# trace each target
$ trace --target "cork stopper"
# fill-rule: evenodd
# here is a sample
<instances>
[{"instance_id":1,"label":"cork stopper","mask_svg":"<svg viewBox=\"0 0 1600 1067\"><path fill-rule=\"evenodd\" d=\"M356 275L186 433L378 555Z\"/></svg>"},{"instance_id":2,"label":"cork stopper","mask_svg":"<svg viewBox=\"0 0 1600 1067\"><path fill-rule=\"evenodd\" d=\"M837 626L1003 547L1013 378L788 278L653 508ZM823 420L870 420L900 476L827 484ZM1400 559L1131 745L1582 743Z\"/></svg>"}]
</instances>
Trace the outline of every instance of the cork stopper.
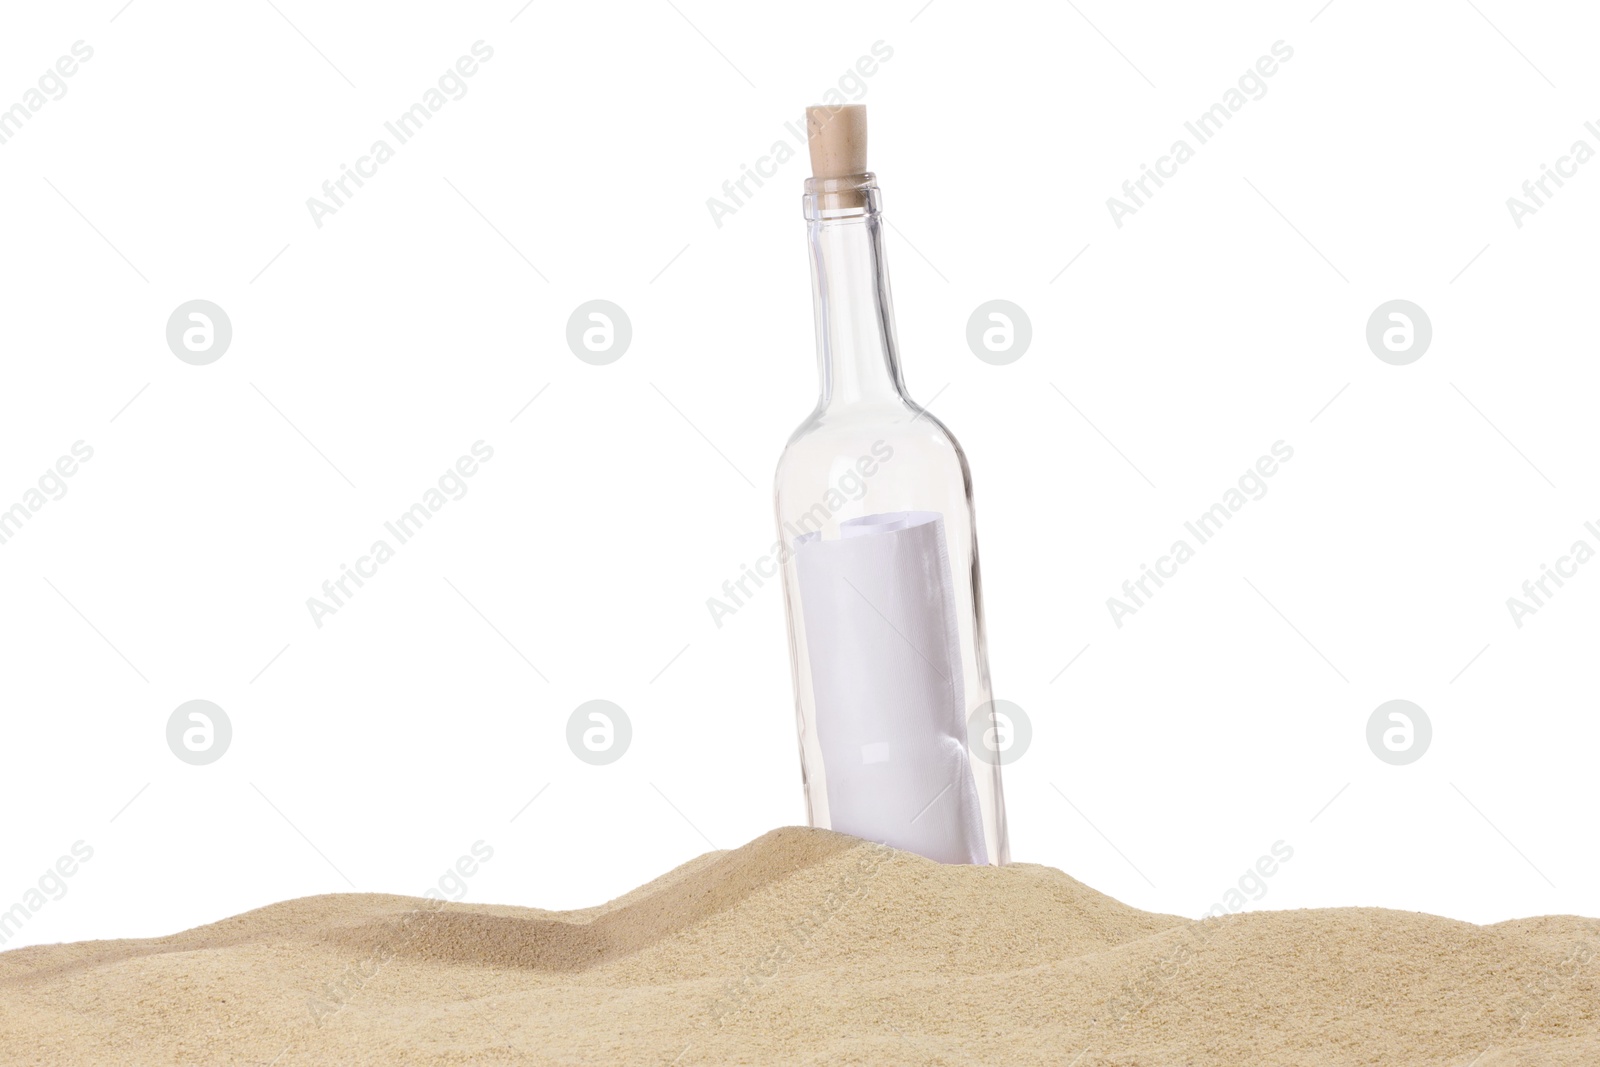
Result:
<instances>
[{"instance_id":1,"label":"cork stopper","mask_svg":"<svg viewBox=\"0 0 1600 1067\"><path fill-rule=\"evenodd\" d=\"M866 157L867 139L866 109L863 104L809 106L806 113L809 149L814 179L834 179L867 173Z\"/></svg>"}]
</instances>

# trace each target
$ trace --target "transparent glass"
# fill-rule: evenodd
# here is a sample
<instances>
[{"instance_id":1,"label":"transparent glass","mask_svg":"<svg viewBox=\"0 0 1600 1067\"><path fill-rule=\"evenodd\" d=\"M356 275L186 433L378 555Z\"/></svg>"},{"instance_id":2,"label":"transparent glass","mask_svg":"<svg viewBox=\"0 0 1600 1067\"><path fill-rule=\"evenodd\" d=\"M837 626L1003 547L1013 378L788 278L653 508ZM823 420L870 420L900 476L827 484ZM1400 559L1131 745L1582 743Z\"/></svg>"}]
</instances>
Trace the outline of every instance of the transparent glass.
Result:
<instances>
[{"instance_id":1,"label":"transparent glass","mask_svg":"<svg viewBox=\"0 0 1600 1067\"><path fill-rule=\"evenodd\" d=\"M995 728L986 653L971 477L963 450L943 423L907 396L900 371L876 180L868 173L848 178L807 180L805 202L811 259L820 388L818 405L791 436L776 469L775 494L804 792L811 825L856 833L951 862L1005 864L1010 857L998 759L983 759L982 736ZM835 542L865 531L911 527L932 515L942 522L942 535L911 580L934 590L923 601L947 604L952 624L920 626L878 574L860 572L840 602L861 596L847 635L818 629L834 623L815 591L816 564L802 583L803 556L809 541ZM850 800L858 816L847 821L839 795L846 778L863 772L858 764L892 760L890 744L869 743L882 732L921 733L917 697L908 698L900 680L908 672L950 689L929 703L959 705L959 724L938 731L942 746L933 758L941 768L913 778L928 794L944 781L941 796L919 796L904 776L858 789ZM965 854L926 844L923 832L960 794L970 797L964 777L951 789L962 763L970 773L977 810L980 841ZM860 682L837 709L840 672ZM883 810L860 817L863 794ZM838 740L848 733L852 745L842 759ZM884 565L878 571L906 565L891 554ZM818 689L829 694L819 723ZM830 806L829 770L835 773L834 805ZM878 716L899 717L897 723L872 723ZM876 657L897 662L885 669Z\"/></svg>"}]
</instances>

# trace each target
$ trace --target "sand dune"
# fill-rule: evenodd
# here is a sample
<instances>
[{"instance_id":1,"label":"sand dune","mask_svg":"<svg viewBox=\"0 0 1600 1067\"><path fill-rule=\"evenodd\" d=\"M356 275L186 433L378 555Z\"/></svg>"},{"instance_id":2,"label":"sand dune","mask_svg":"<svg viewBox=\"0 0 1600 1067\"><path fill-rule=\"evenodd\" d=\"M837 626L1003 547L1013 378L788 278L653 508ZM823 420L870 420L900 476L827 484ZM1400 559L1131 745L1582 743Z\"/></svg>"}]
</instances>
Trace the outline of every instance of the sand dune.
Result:
<instances>
[{"instance_id":1,"label":"sand dune","mask_svg":"<svg viewBox=\"0 0 1600 1067\"><path fill-rule=\"evenodd\" d=\"M1555 916L1481 927L1421 914L1365 909L1250 913L1202 922L1136 911L1049 868L1021 864L1002 869L945 866L827 832L792 828L773 832L735 851L708 854L605 906L567 913L354 893L289 901L165 938L34 947L0 954L0 1061L36 1064L680 1064L1052 1064L1079 1067L1393 1064L1417 1067L1600 1065L1600 920Z\"/></svg>"}]
</instances>

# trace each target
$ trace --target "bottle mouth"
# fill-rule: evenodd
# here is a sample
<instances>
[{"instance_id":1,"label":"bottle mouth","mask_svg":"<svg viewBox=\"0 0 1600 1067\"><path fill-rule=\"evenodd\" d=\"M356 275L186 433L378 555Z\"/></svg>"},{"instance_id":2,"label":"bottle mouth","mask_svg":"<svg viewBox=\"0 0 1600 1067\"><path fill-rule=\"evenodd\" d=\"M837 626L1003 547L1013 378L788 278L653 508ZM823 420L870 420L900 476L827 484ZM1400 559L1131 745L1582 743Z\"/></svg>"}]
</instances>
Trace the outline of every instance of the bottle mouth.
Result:
<instances>
[{"instance_id":1,"label":"bottle mouth","mask_svg":"<svg viewBox=\"0 0 1600 1067\"><path fill-rule=\"evenodd\" d=\"M881 196L874 173L828 178L810 178L806 180L803 201L805 218L810 221L873 216L878 215L881 209Z\"/></svg>"}]
</instances>

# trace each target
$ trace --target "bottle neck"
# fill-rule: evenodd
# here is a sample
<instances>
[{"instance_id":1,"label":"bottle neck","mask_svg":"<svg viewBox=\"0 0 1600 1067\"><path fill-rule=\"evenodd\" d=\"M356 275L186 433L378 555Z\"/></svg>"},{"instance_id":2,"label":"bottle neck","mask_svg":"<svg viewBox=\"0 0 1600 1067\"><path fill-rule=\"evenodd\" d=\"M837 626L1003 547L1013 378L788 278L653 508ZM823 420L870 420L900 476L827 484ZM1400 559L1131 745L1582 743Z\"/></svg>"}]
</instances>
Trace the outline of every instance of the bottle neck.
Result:
<instances>
[{"instance_id":1,"label":"bottle neck","mask_svg":"<svg viewBox=\"0 0 1600 1067\"><path fill-rule=\"evenodd\" d=\"M822 410L849 405L898 405L906 403L899 365L889 282L883 244L879 194L872 174L840 179L808 179L805 201L811 259Z\"/></svg>"}]
</instances>

